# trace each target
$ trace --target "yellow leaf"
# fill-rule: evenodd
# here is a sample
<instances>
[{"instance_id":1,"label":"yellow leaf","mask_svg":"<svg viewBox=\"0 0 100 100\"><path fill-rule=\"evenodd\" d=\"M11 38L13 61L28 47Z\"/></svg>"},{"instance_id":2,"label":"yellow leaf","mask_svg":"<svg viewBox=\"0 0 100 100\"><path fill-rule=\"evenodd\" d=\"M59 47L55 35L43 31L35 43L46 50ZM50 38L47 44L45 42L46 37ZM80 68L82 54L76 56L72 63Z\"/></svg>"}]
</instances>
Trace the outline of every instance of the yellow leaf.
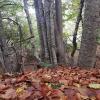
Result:
<instances>
[{"instance_id":1,"label":"yellow leaf","mask_svg":"<svg viewBox=\"0 0 100 100\"><path fill-rule=\"evenodd\" d=\"M76 83L73 83L74 86L80 88L81 87L80 84Z\"/></svg>"},{"instance_id":2,"label":"yellow leaf","mask_svg":"<svg viewBox=\"0 0 100 100\"><path fill-rule=\"evenodd\" d=\"M100 84L92 83L88 85L90 86L88 87L95 89L100 89Z\"/></svg>"},{"instance_id":3,"label":"yellow leaf","mask_svg":"<svg viewBox=\"0 0 100 100\"><path fill-rule=\"evenodd\" d=\"M16 89L16 93L19 94L23 92L24 90L25 89L20 87Z\"/></svg>"}]
</instances>

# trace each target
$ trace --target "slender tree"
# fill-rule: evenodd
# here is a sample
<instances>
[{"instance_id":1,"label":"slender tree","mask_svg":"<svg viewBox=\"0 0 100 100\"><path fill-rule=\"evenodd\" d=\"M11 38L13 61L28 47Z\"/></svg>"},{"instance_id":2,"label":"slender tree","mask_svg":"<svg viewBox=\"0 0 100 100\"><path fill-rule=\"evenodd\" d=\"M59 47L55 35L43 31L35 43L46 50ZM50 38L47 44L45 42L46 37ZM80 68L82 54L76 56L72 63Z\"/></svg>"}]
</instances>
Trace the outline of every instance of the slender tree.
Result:
<instances>
[{"instance_id":1,"label":"slender tree","mask_svg":"<svg viewBox=\"0 0 100 100\"><path fill-rule=\"evenodd\" d=\"M56 42L57 48L57 52L58 56L57 54L58 62L61 63L67 64L68 63L68 59L66 58L68 58L66 52L65 54L65 50L63 42L63 35L62 22L62 5L61 0L55 0L55 10L56 14L54 15L56 15L55 20L55 28Z\"/></svg>"},{"instance_id":2,"label":"slender tree","mask_svg":"<svg viewBox=\"0 0 100 100\"><path fill-rule=\"evenodd\" d=\"M82 14L83 9L84 5L84 0L80 0L80 5L78 14L76 22L75 29L73 35L73 51L72 49L71 57L74 57L75 51L76 53L77 45L77 41L76 43L77 37L77 35L79 27L80 21L82 21ZM83 23L84 22L82 22L82 23Z\"/></svg>"},{"instance_id":3,"label":"slender tree","mask_svg":"<svg viewBox=\"0 0 100 100\"><path fill-rule=\"evenodd\" d=\"M50 17L50 1L48 0L44 0L44 14L46 22L46 26L47 34L47 42L48 46L49 56L50 62L52 62L52 57L51 44L52 44L51 41L51 30L50 26L51 28Z\"/></svg>"},{"instance_id":4,"label":"slender tree","mask_svg":"<svg viewBox=\"0 0 100 100\"><path fill-rule=\"evenodd\" d=\"M54 0L51 0L50 3L50 22L51 26L49 27L50 29L51 34L50 32L51 44L52 57L51 55L52 58L52 62L53 64L57 64L57 57L56 53L57 49L56 51L56 46L55 33L55 22L54 24L55 20L55 5Z\"/></svg>"},{"instance_id":5,"label":"slender tree","mask_svg":"<svg viewBox=\"0 0 100 100\"><path fill-rule=\"evenodd\" d=\"M28 22L30 34L31 37L35 35L34 34L32 26L32 22L30 16L28 8L28 2L27 1L29 0L23 0L24 6L24 10L26 14L26 17ZM34 38L31 39L32 50L33 52L32 51L34 57L35 55L35 49Z\"/></svg>"}]
</instances>

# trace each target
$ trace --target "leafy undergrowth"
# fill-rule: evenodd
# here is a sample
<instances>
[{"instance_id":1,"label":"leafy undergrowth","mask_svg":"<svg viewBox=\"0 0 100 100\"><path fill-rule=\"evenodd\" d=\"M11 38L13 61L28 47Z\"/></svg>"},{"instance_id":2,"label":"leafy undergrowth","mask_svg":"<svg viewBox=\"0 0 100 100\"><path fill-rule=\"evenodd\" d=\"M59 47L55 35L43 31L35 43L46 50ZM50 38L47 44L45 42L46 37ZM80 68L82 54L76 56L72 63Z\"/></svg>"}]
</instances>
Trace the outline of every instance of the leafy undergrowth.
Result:
<instances>
[{"instance_id":1,"label":"leafy undergrowth","mask_svg":"<svg viewBox=\"0 0 100 100\"><path fill-rule=\"evenodd\" d=\"M76 68L56 67L58 68L45 68L37 70L38 71L27 72L26 71L24 75L16 75L18 76L10 75L5 75L1 76L0 87L0 100L100 100L100 69L92 69L88 70L84 69Z\"/></svg>"}]
</instances>

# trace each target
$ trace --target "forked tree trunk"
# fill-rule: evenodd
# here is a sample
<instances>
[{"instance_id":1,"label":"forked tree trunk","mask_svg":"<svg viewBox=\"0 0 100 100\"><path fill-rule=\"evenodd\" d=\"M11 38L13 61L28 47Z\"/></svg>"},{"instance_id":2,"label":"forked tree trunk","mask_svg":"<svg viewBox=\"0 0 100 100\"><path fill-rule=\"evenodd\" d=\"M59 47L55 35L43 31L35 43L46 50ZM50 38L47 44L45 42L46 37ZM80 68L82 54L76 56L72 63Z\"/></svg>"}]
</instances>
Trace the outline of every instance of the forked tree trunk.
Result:
<instances>
[{"instance_id":1,"label":"forked tree trunk","mask_svg":"<svg viewBox=\"0 0 100 100\"><path fill-rule=\"evenodd\" d=\"M96 47L97 49L96 41L96 37L97 35L100 31L99 32L100 28L100 0L85 0L85 11L84 15L83 26L82 37L80 50L78 62L78 66L85 67L93 67L95 62L96 54Z\"/></svg>"},{"instance_id":2,"label":"forked tree trunk","mask_svg":"<svg viewBox=\"0 0 100 100\"><path fill-rule=\"evenodd\" d=\"M34 0L34 1L36 12L38 27L38 29L41 35L40 34L40 39L42 42L41 46L45 48L43 49L42 47L42 51L45 56L44 57L45 59L44 60L48 58L48 61L52 64L58 64L60 62L64 64L67 62L65 54L63 42L62 35L62 20L61 11L60 6L61 8L61 4L59 1L59 4L56 0L56 2L53 0ZM55 32L55 28L56 26L56 30ZM57 3L56 5L54 4ZM54 7L57 6L56 8ZM58 13L60 14L57 14Z\"/></svg>"},{"instance_id":3,"label":"forked tree trunk","mask_svg":"<svg viewBox=\"0 0 100 100\"><path fill-rule=\"evenodd\" d=\"M42 61L47 62L48 62L49 58L48 48L47 39L46 26L46 24L44 14L43 4L42 0L34 0L34 2L36 13L37 20L39 33L40 35L41 48L41 52L42 56L41 54Z\"/></svg>"}]
</instances>

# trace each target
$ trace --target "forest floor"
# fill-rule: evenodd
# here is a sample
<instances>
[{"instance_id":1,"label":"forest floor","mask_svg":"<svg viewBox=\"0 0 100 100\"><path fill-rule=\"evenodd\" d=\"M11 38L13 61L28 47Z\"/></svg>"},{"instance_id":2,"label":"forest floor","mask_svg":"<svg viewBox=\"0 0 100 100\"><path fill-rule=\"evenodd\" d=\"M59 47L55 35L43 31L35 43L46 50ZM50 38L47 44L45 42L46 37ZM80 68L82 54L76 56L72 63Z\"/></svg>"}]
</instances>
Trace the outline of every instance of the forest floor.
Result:
<instances>
[{"instance_id":1,"label":"forest floor","mask_svg":"<svg viewBox=\"0 0 100 100\"><path fill-rule=\"evenodd\" d=\"M0 77L0 100L100 100L100 69L93 68L89 69L83 69L76 67L72 68L70 67L66 67L58 66L60 67L50 68L41 68L36 71L27 71L23 74L17 75L8 75L10 74L2 75Z\"/></svg>"}]
</instances>

